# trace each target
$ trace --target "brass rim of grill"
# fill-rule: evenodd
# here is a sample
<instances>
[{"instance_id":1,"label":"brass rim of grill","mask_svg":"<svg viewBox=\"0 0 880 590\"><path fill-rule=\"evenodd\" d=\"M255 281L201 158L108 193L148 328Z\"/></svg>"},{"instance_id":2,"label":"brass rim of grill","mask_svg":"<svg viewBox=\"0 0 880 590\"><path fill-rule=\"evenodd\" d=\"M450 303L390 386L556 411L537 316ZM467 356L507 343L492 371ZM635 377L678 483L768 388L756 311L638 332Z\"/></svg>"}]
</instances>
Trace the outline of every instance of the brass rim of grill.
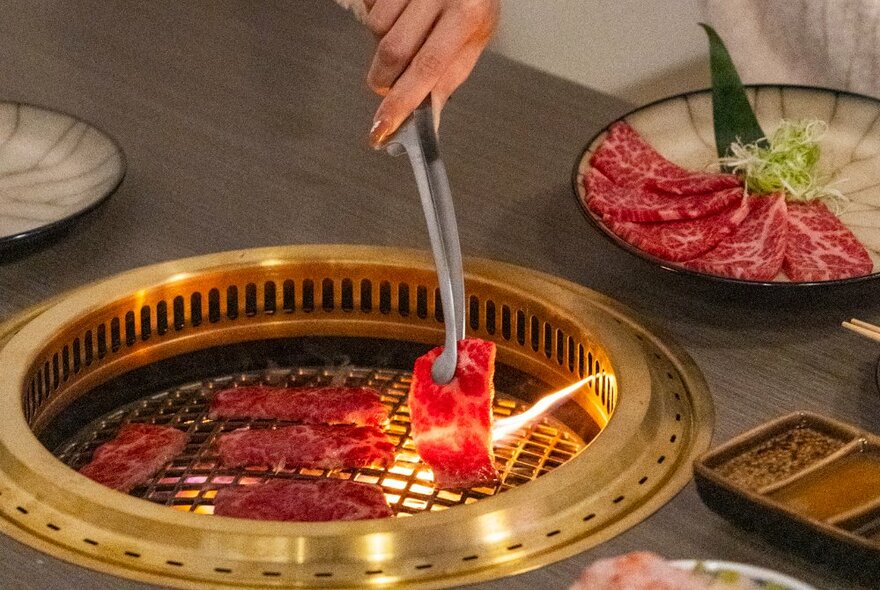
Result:
<instances>
[{"instance_id":1,"label":"brass rim of grill","mask_svg":"<svg viewBox=\"0 0 880 590\"><path fill-rule=\"evenodd\" d=\"M467 334L496 341L499 360L557 388L597 371L615 379L581 390L574 399L604 429L585 450L555 470L527 484L470 504L404 518L338 523L285 523L246 521L184 513L115 492L73 472L44 448L35 436L66 406L108 380L162 359L224 343L319 335L399 339L440 344L443 334L432 262L425 252L361 246L296 246L223 253L165 263L132 271L74 291L17 316L0 328L0 363L6 374L0 385L0 531L46 553L97 570L137 580L184 588L361 587L439 587L487 580L532 569L583 551L638 523L675 495L690 480L692 459L708 447L714 413L703 377L683 350L651 333L623 306L595 292L550 275L492 261L467 259L466 288L476 317Z\"/></svg>"}]
</instances>

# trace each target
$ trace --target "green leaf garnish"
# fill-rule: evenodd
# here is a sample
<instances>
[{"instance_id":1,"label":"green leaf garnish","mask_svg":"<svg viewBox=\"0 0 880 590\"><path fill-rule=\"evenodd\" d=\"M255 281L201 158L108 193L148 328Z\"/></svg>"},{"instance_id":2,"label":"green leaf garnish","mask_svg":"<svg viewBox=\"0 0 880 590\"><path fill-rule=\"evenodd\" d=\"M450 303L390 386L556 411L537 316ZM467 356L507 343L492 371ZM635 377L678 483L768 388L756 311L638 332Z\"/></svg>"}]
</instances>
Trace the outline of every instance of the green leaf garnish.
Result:
<instances>
[{"instance_id":1,"label":"green leaf garnish","mask_svg":"<svg viewBox=\"0 0 880 590\"><path fill-rule=\"evenodd\" d=\"M700 23L708 35L710 55L710 67L711 73L713 117L716 147L719 158L724 158L731 155L730 146L737 141L743 144L761 144L766 141L766 135L761 128L749 102L740 78L728 52L721 39L712 27L704 23Z\"/></svg>"},{"instance_id":2,"label":"green leaf garnish","mask_svg":"<svg viewBox=\"0 0 880 590\"><path fill-rule=\"evenodd\" d=\"M789 201L808 201L821 198L834 200L838 203L846 199L839 190L825 186L825 178L820 176L818 166L820 155L819 141L828 127L824 122L817 120L794 121L783 120L779 128L773 133L768 142L755 143L733 142L730 147L731 155L719 160L728 169L742 176L749 192L764 194L784 191Z\"/></svg>"},{"instance_id":3,"label":"green leaf garnish","mask_svg":"<svg viewBox=\"0 0 880 590\"><path fill-rule=\"evenodd\" d=\"M817 120L795 121L782 121L778 129L769 138L760 127L733 62L722 40L711 26L701 23L709 39L713 119L717 153L722 170L742 176L748 193L767 194L783 191L789 201L807 201L824 198L838 214L847 200L840 191L824 185L826 178L820 177L818 166L820 155L820 139L828 127L825 123Z\"/></svg>"}]
</instances>

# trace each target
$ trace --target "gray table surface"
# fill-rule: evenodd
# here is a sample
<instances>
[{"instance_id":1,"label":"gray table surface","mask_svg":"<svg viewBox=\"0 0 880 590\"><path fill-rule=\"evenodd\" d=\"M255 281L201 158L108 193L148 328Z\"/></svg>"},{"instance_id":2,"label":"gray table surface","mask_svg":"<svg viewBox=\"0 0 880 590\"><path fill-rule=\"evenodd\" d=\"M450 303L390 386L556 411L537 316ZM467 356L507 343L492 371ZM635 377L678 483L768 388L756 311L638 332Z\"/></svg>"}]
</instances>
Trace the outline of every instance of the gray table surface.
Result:
<instances>
[{"instance_id":1,"label":"gray table surface","mask_svg":"<svg viewBox=\"0 0 880 590\"><path fill-rule=\"evenodd\" d=\"M65 290L140 265L204 253L267 245L337 242L428 248L428 240L407 162L370 150L365 139L377 101L363 82L373 42L369 34L328 0L288 2L127 2L123 0L37 1L6 0L0 26L0 98L32 102L75 113L103 127L123 144L130 168L120 189L108 202L45 247L0 264L0 318ZM624 102L534 70L488 53L445 111L441 143L456 200L463 252L547 271L613 296L669 332L693 357L708 379L716 406L715 444L790 410L806 409L829 415L880 432L880 408L873 371L880 347L838 328L842 318L880 319L876 281L834 290L733 289L664 272L616 248L586 223L571 193L570 170L583 145L603 125L630 109ZM480 585L482 589L565 588L587 562L642 548L673 558L717 558L774 568L824 588L854 588L850 584L731 525L705 507L691 484L652 517L607 543L565 561L523 575ZM0 535L0 587L8 589L141 589L147 586L99 574L53 559Z\"/></svg>"}]
</instances>

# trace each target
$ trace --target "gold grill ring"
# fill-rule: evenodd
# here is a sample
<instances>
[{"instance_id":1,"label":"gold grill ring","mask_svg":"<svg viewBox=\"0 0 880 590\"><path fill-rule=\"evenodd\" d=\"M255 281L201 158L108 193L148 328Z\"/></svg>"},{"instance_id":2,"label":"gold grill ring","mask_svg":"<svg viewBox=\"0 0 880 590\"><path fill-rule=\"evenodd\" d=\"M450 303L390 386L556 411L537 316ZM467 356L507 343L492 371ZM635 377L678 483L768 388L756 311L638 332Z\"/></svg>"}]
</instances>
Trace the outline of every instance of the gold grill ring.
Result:
<instances>
[{"instance_id":1,"label":"gold grill ring","mask_svg":"<svg viewBox=\"0 0 880 590\"><path fill-rule=\"evenodd\" d=\"M551 276L509 265L474 259L465 262L470 322L468 334L497 342L499 361L555 389L600 371L613 377L581 392L574 401L604 429L585 450L545 476L506 492L454 509L389 520L314 524L252 522L180 512L114 492L74 473L40 444L36 437L66 408L104 383L142 366L220 344L310 336L336 336L399 339L430 344L442 342L442 311L437 308L431 258L423 252L352 246L301 246L231 252L166 263L125 273L58 298L35 317L8 323L0 358L6 376L0 386L0 513L3 532L47 553L85 566L133 579L184 588L361 587L439 587L491 579L531 569L571 555L614 536L654 512L690 479L690 460L709 445L712 404L702 377L682 350L650 333L629 310L595 292Z\"/></svg>"}]
</instances>

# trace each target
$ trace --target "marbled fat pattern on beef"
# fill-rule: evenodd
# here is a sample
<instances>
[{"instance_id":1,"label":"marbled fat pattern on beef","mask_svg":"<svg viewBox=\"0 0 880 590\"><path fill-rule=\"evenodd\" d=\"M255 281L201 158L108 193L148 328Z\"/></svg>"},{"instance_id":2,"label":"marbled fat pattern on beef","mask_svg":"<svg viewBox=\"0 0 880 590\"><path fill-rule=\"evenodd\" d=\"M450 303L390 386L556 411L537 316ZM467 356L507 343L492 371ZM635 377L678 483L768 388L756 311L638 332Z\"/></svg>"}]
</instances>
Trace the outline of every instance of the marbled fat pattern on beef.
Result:
<instances>
[{"instance_id":1,"label":"marbled fat pattern on beef","mask_svg":"<svg viewBox=\"0 0 880 590\"><path fill-rule=\"evenodd\" d=\"M743 185L742 180L737 176L732 174L700 173L691 173L691 176L676 178L650 178L645 181L645 188L665 194L684 196L706 194L737 187L742 191Z\"/></svg>"},{"instance_id":2,"label":"marbled fat pattern on beef","mask_svg":"<svg viewBox=\"0 0 880 590\"><path fill-rule=\"evenodd\" d=\"M371 387L348 387L334 386L293 388L289 387L244 386L218 391L211 400L209 418L248 418L275 419L312 424L343 424L380 425L387 421L387 411L381 402L380 392Z\"/></svg>"},{"instance_id":3,"label":"marbled fat pattern on beef","mask_svg":"<svg viewBox=\"0 0 880 590\"><path fill-rule=\"evenodd\" d=\"M591 157L590 164L618 185L625 187L646 187L676 194L707 193L742 185L735 175L692 172L669 161L652 147L625 121L619 121L610 126L609 130L602 142Z\"/></svg>"},{"instance_id":4,"label":"marbled fat pattern on beef","mask_svg":"<svg viewBox=\"0 0 880 590\"><path fill-rule=\"evenodd\" d=\"M385 518L393 516L381 488L377 485L336 479L301 480L297 479L274 479L262 484L233 486L221 488L214 499L214 515L260 520L309 522Z\"/></svg>"},{"instance_id":5,"label":"marbled fat pattern on beef","mask_svg":"<svg viewBox=\"0 0 880 590\"><path fill-rule=\"evenodd\" d=\"M732 234L747 215L749 210L746 200L742 199L738 205L707 216L689 220L649 223L643 223L612 220L606 220L606 225L617 235L625 241L648 253L668 261L683 261L695 258L715 247L719 242Z\"/></svg>"},{"instance_id":6,"label":"marbled fat pattern on beef","mask_svg":"<svg viewBox=\"0 0 880 590\"><path fill-rule=\"evenodd\" d=\"M384 465L393 461L395 446L381 429L374 426L332 425L293 425L272 429L240 429L219 436L218 449L221 464L226 467L267 466L277 469L288 468L307 468L328 469L365 467L376 464Z\"/></svg>"},{"instance_id":7,"label":"marbled fat pattern on beef","mask_svg":"<svg viewBox=\"0 0 880 590\"><path fill-rule=\"evenodd\" d=\"M612 125L590 160L591 167L583 180L588 208L601 218L607 228L626 242L658 258L699 271L744 280L775 280L782 272L793 282L836 280L870 274L875 269L870 254L851 231L819 201L806 203L786 202L781 195L755 196L756 200L743 200L738 208L722 201L743 190L740 179L730 174L693 173L668 161L655 150L627 123L621 121Z\"/></svg>"},{"instance_id":8,"label":"marbled fat pattern on beef","mask_svg":"<svg viewBox=\"0 0 880 590\"><path fill-rule=\"evenodd\" d=\"M130 423L122 426L115 438L99 446L94 452L91 462L82 467L79 472L97 482L123 492L129 492L138 485L147 481L171 459L182 452L188 441L186 433L171 427L140 423Z\"/></svg>"},{"instance_id":9,"label":"marbled fat pattern on beef","mask_svg":"<svg viewBox=\"0 0 880 590\"><path fill-rule=\"evenodd\" d=\"M496 349L494 343L473 338L458 341L458 360L455 374L451 382L445 385L438 385L432 380L431 371L434 361L442 353L443 347L436 348L416 360L408 400L411 422L411 432L415 447L422 460L431 467L436 487L457 489L496 483L498 478L494 463L491 432L494 364Z\"/></svg>"},{"instance_id":10,"label":"marbled fat pattern on beef","mask_svg":"<svg viewBox=\"0 0 880 590\"><path fill-rule=\"evenodd\" d=\"M790 280L800 282L830 280L861 276L871 273L873 269L873 263L866 249L850 230L820 201L813 201L806 203L788 203L788 236L783 267Z\"/></svg>"},{"instance_id":11,"label":"marbled fat pattern on beef","mask_svg":"<svg viewBox=\"0 0 880 590\"><path fill-rule=\"evenodd\" d=\"M729 188L711 193L686 196L663 194L640 187L620 187L595 168L591 168L584 179L586 191L586 203L590 210L602 217L621 221L649 222L682 220L702 217L738 204L742 198L742 191L740 187Z\"/></svg>"},{"instance_id":12,"label":"marbled fat pattern on beef","mask_svg":"<svg viewBox=\"0 0 880 590\"><path fill-rule=\"evenodd\" d=\"M696 258L682 263L686 267L703 272L740 279L769 281L775 279L781 270L786 249L787 235L787 210L784 194L778 193L773 195L748 197L749 212L745 219L732 234L711 250Z\"/></svg>"}]
</instances>

